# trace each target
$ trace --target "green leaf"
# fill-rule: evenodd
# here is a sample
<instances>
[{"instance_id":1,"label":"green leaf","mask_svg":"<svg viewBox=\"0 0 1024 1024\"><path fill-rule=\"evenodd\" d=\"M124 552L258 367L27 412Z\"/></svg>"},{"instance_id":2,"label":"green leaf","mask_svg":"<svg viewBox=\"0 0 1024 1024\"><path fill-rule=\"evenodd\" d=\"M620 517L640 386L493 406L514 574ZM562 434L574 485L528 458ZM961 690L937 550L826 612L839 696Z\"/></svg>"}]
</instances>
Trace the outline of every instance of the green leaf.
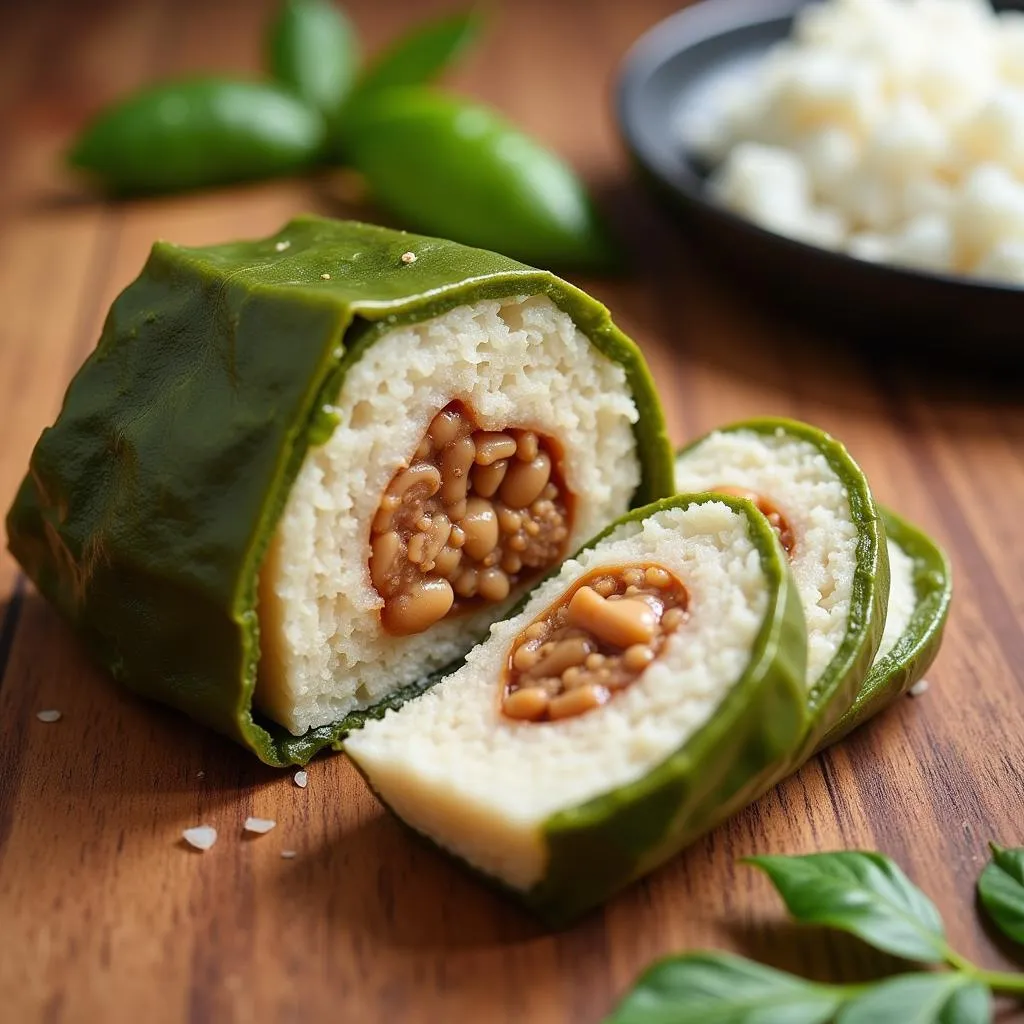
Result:
<instances>
[{"instance_id":1,"label":"green leaf","mask_svg":"<svg viewBox=\"0 0 1024 1024\"><path fill-rule=\"evenodd\" d=\"M851 932L880 950L921 962L943 962L948 953L942 920L934 905L904 874L892 860L879 853L847 851L799 856L766 856L747 858L747 862L765 871L781 895L789 911L798 921L832 927Z\"/></svg>"},{"instance_id":2,"label":"green leaf","mask_svg":"<svg viewBox=\"0 0 1024 1024\"><path fill-rule=\"evenodd\" d=\"M721 953L697 952L663 960L653 965L639 978L634 987L606 1020L604 1024L822 1024L832 1019L845 998L842 989L814 983L742 958Z\"/></svg>"},{"instance_id":3,"label":"green leaf","mask_svg":"<svg viewBox=\"0 0 1024 1024\"><path fill-rule=\"evenodd\" d=\"M616 251L581 182L564 161L484 106L423 87L387 90L360 107L344 122L345 152L349 165L364 175L374 199L396 219L397 226L496 251L544 268L607 269L615 265Z\"/></svg>"},{"instance_id":4,"label":"green leaf","mask_svg":"<svg viewBox=\"0 0 1024 1024\"><path fill-rule=\"evenodd\" d=\"M449 15L418 25L397 40L375 57L359 78L352 101L361 100L384 89L425 84L433 80L478 36L482 21L479 11L469 10Z\"/></svg>"},{"instance_id":5,"label":"green leaf","mask_svg":"<svg viewBox=\"0 0 1024 1024\"><path fill-rule=\"evenodd\" d=\"M1024 943L1024 848L1003 848L991 843L992 859L983 871L978 881L979 896L986 910L993 920L1006 935L1018 943Z\"/></svg>"},{"instance_id":6,"label":"green leaf","mask_svg":"<svg viewBox=\"0 0 1024 1024\"><path fill-rule=\"evenodd\" d=\"M266 45L268 71L277 81L291 89L301 98L328 116L335 115L351 88L358 66L358 47L354 28L342 10L328 0L284 0L277 15L268 28Z\"/></svg>"},{"instance_id":7,"label":"green leaf","mask_svg":"<svg viewBox=\"0 0 1024 1024\"><path fill-rule=\"evenodd\" d=\"M961 974L948 972L910 974L891 978L878 983L863 995L846 1005L838 1015L837 1024L985 1024L991 1020L991 1002L988 990L984 985Z\"/></svg>"}]
</instances>

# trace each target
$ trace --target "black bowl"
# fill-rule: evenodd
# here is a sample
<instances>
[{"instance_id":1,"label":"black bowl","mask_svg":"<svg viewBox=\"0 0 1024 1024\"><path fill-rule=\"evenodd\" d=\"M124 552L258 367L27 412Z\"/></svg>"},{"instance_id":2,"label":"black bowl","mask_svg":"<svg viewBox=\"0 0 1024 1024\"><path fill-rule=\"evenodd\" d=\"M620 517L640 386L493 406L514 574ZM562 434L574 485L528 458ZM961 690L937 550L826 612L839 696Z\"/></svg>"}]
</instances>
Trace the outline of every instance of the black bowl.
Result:
<instances>
[{"instance_id":1,"label":"black bowl","mask_svg":"<svg viewBox=\"0 0 1024 1024\"><path fill-rule=\"evenodd\" d=\"M790 33L794 14L809 0L704 0L653 26L625 57L618 88L618 120L624 139L642 174L676 215L692 246L715 261L744 288L817 329L857 339L858 343L917 352L960 352L967 363L972 360L1016 361L1024 336L1024 288L867 262L772 233L716 204L705 188L706 169L687 147L681 125L724 77L742 74L772 46ZM996 9L1021 6L996 2Z\"/></svg>"}]
</instances>

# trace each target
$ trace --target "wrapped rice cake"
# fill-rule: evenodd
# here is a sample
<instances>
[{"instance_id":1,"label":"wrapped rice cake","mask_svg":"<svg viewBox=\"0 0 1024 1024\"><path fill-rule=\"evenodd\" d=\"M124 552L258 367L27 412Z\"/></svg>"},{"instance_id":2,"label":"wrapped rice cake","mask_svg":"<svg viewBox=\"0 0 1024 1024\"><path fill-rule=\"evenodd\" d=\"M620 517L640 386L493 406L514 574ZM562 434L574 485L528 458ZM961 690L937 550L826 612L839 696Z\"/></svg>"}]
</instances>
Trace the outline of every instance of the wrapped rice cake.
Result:
<instances>
[{"instance_id":1,"label":"wrapped rice cake","mask_svg":"<svg viewBox=\"0 0 1024 1024\"><path fill-rule=\"evenodd\" d=\"M790 560L806 617L808 644L806 688L813 727L795 761L800 762L851 706L880 644L889 592L888 561L881 520L864 475L842 445L820 430L791 420L767 418L742 422L710 433L682 450L676 459L676 484L679 491L709 491L749 496L777 531Z\"/></svg>"},{"instance_id":2,"label":"wrapped rice cake","mask_svg":"<svg viewBox=\"0 0 1024 1024\"><path fill-rule=\"evenodd\" d=\"M882 513L886 533L890 573L890 592L883 636L874 661L851 707L822 741L821 747L834 743L907 692L927 671L938 653L952 598L952 579L950 563L941 548L924 533L884 507Z\"/></svg>"},{"instance_id":3,"label":"wrapped rice cake","mask_svg":"<svg viewBox=\"0 0 1024 1024\"><path fill-rule=\"evenodd\" d=\"M771 776L806 734L806 633L798 593L776 533L748 500L700 495L671 498L625 516L536 587L519 610L492 626L489 638L469 653L464 664L426 693L349 734L343 746L385 804L411 827L511 891L553 924L566 921L659 864L716 822L738 792Z\"/></svg>"},{"instance_id":4,"label":"wrapped rice cake","mask_svg":"<svg viewBox=\"0 0 1024 1024\"><path fill-rule=\"evenodd\" d=\"M57 605L116 679L235 738L272 764L302 763L364 716L409 696L465 651L551 567L627 509L672 492L672 464L658 402L639 350L612 325L604 307L553 276L489 252L367 225L303 216L271 238L191 249L158 242L139 278L114 302L97 348L71 384L59 419L41 438L7 524L11 550L44 595Z\"/></svg>"}]
</instances>

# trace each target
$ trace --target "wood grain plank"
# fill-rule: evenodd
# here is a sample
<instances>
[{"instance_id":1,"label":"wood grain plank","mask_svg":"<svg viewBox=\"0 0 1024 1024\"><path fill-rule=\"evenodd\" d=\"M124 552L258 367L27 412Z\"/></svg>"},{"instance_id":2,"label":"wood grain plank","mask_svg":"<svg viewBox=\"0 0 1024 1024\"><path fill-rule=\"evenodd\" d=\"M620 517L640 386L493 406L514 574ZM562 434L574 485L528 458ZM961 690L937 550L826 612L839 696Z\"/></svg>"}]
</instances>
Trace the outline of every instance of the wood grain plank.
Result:
<instances>
[{"instance_id":1,"label":"wood grain plank","mask_svg":"<svg viewBox=\"0 0 1024 1024\"><path fill-rule=\"evenodd\" d=\"M706 270L629 180L607 108L607 87L621 54L646 26L675 7L670 0L598 4L525 1L499 9L489 36L452 81L495 105L579 165L631 245L637 272L623 280L583 280L643 346L664 395L670 431L679 442L734 418L775 413L812 419L844 440L869 474L878 495L935 533L953 555L958 590L945 647L923 698L904 700L667 865L570 929L553 935L387 817L343 757L314 761L307 790L184 719L122 693L89 664L66 628L30 589L10 601L18 577L10 561L0 561L0 622L18 618L18 629L0 628L0 806L0 1015L27 1021L381 1021L596 1022L649 960L676 950L711 946L736 950L820 978L862 978L894 964L841 935L790 927L766 879L736 860L749 853L875 846L895 855L942 908L956 947L994 967L1014 962L986 935L973 909L973 886L989 838L1024 843L1024 709L1022 703L1024 543L1015 524L1024 494L1024 415L1019 400L897 373L860 352L780 322ZM0 207L0 401L6 414L0 458L0 504L7 507L39 428L52 417L67 380L95 341L106 305L139 270L154 237L192 244L266 233L303 208L328 208L321 182L285 182L112 206L68 201L81 193L54 165L71 127L97 106L149 77L221 67L256 72L261 28L272 1L102 0L81 17L76 3L59 1L0 16L0 122L10 129L11 157L0 169L9 202ZM416 17L454 8L455 3L382 4L359 0L348 5L371 50ZM192 853L179 842L183 827L215 824L221 837L207 854ZM248 813L277 819L277 829L254 840L240 834ZM44 706L62 710L62 721L48 726L34 716ZM63 54L56 70L40 62L51 51Z\"/></svg>"},{"instance_id":2,"label":"wood grain plank","mask_svg":"<svg viewBox=\"0 0 1024 1024\"><path fill-rule=\"evenodd\" d=\"M6 313L0 324L0 379L3 383L5 436L0 455L0 507L5 511L11 503L36 437L55 416L68 381L96 340L109 301L112 251L122 216L106 204L74 191L60 164L60 155L74 122L106 100L133 86L154 63L153 50L164 29L165 13L159 5L106 1L90 9L90 19L75 19L58 4L28 6L24 30L0 32L0 51L16 69L0 119L13 143L0 179L7 201L0 210L0 301ZM0 524L0 601L10 591L15 566L6 551L6 531ZM49 58L53 52L67 53L57 66ZM92 86L101 70L104 90Z\"/></svg>"},{"instance_id":3,"label":"wood grain plank","mask_svg":"<svg viewBox=\"0 0 1024 1024\"><path fill-rule=\"evenodd\" d=\"M6 511L14 496L32 446L44 426L53 420L70 371L68 354L85 330L91 335L98 308L89 301L89 289L96 284L89 258L103 247L102 215L92 210L59 211L10 224L0 235L0 303L7 312L0 323L0 377L4 382L4 443L0 451L0 505ZM14 578L14 565L5 552L0 558L0 599L9 592ZM0 526L0 536L6 548L6 534Z\"/></svg>"}]
</instances>

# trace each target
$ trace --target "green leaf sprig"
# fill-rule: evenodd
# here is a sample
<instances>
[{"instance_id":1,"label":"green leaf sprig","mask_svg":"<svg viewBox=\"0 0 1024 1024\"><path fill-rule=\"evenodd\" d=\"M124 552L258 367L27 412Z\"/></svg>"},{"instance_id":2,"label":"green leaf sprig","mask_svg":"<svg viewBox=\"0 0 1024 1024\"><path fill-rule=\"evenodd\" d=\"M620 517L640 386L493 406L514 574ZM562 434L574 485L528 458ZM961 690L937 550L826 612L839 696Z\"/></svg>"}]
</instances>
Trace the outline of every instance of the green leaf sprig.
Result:
<instances>
[{"instance_id":1,"label":"green leaf sprig","mask_svg":"<svg viewBox=\"0 0 1024 1024\"><path fill-rule=\"evenodd\" d=\"M1024 944L1024 848L1006 849L991 843L992 859L983 871L978 882L979 897L989 915L1002 932L1015 942Z\"/></svg>"},{"instance_id":2,"label":"green leaf sprig","mask_svg":"<svg viewBox=\"0 0 1024 1024\"><path fill-rule=\"evenodd\" d=\"M851 933L877 949L919 963L944 966L948 969L904 973L873 982L843 985L814 982L728 953L696 952L663 959L647 969L604 1024L908 1024L984 1024L992 1020L991 993L1008 994L1024 1001L1024 974L987 971L968 961L949 946L939 911L892 860L876 852L848 851L797 856L759 856L745 860L766 873L794 918L801 923L827 926ZM1024 943L1024 849L1006 849L992 845L992 858L978 881L980 901L997 927L1012 940Z\"/></svg>"},{"instance_id":3,"label":"green leaf sprig","mask_svg":"<svg viewBox=\"0 0 1024 1024\"><path fill-rule=\"evenodd\" d=\"M376 203L406 227L497 250L535 264L602 270L617 266L616 251L579 178L560 158L482 105L433 90L432 84L480 34L482 18L476 10L453 13L415 26L361 67L357 32L342 10L330 0L284 0L267 28L264 49L268 82L242 82L222 77L172 81L147 88L102 111L69 149L69 163L95 177L114 194L163 193L296 173L329 164L344 163L363 176Z\"/></svg>"}]
</instances>

